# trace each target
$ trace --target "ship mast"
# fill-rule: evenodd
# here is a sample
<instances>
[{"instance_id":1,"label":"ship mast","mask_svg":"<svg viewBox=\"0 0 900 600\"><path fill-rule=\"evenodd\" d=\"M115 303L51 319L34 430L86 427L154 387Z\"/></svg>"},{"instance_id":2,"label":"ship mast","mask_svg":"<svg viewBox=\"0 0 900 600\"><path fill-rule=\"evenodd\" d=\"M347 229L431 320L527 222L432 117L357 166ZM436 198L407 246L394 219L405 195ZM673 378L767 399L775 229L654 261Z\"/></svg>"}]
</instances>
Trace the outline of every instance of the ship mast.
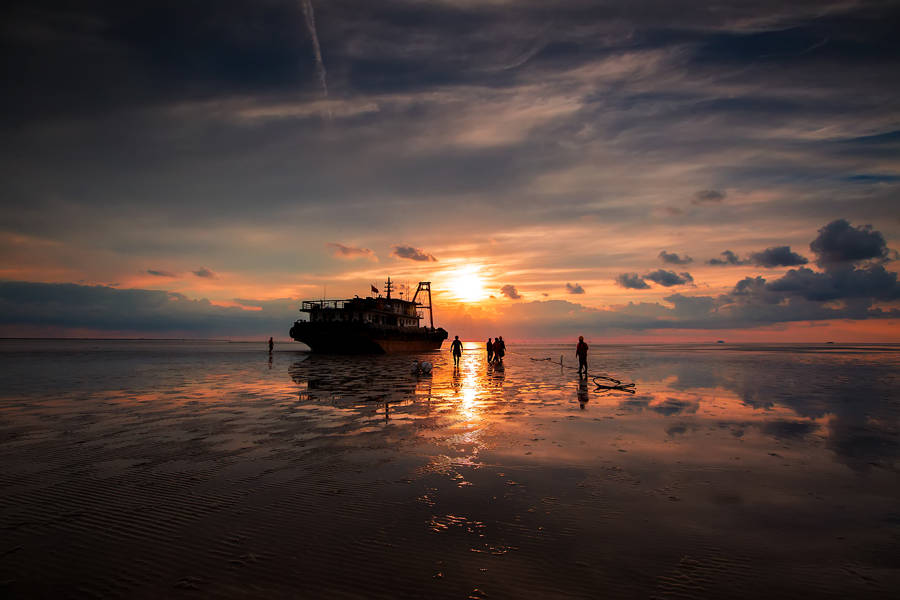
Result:
<instances>
[{"instance_id":1,"label":"ship mast","mask_svg":"<svg viewBox=\"0 0 900 600\"><path fill-rule=\"evenodd\" d=\"M393 285L390 279L390 277L388 277L385 287L386 297L388 300L391 299L391 293Z\"/></svg>"}]
</instances>

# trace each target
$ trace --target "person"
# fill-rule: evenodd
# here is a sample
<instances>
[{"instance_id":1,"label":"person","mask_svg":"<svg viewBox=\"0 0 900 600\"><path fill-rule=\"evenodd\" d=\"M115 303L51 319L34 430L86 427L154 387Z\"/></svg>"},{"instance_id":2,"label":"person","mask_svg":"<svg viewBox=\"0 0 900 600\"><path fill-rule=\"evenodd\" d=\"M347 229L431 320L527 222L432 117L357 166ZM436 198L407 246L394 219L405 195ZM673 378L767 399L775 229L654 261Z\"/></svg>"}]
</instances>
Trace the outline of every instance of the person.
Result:
<instances>
[{"instance_id":1,"label":"person","mask_svg":"<svg viewBox=\"0 0 900 600\"><path fill-rule=\"evenodd\" d=\"M580 376L583 373L586 378L587 374L587 359L588 345L584 341L583 336L579 336L579 340L576 349L576 353L579 363L578 372Z\"/></svg>"},{"instance_id":2,"label":"person","mask_svg":"<svg viewBox=\"0 0 900 600\"><path fill-rule=\"evenodd\" d=\"M489 363L492 361L494 352L493 347L493 343L491 338L488 338L486 345L487 357L487 362Z\"/></svg>"},{"instance_id":3,"label":"person","mask_svg":"<svg viewBox=\"0 0 900 600\"><path fill-rule=\"evenodd\" d=\"M503 340L502 336L498 336L494 344L494 351L495 361L502 364L503 357L505 354L505 343Z\"/></svg>"},{"instance_id":4,"label":"person","mask_svg":"<svg viewBox=\"0 0 900 600\"><path fill-rule=\"evenodd\" d=\"M453 356L454 366L458 367L462 351L462 343L459 339L459 336L457 335L454 340L451 344L451 352Z\"/></svg>"},{"instance_id":5,"label":"person","mask_svg":"<svg viewBox=\"0 0 900 600\"><path fill-rule=\"evenodd\" d=\"M268 341L268 350L270 354L273 352L274 346L274 342L272 337L270 337Z\"/></svg>"}]
</instances>

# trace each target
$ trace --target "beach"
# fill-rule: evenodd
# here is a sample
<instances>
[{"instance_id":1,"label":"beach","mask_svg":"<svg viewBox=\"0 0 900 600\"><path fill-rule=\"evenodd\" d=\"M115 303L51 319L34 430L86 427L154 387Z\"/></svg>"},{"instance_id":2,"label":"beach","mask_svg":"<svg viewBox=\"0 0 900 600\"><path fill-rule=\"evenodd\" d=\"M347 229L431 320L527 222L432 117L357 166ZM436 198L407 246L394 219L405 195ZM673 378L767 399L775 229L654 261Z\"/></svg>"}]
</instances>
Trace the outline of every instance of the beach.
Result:
<instances>
[{"instance_id":1,"label":"beach","mask_svg":"<svg viewBox=\"0 0 900 600\"><path fill-rule=\"evenodd\" d=\"M263 344L177 341L2 340L0 348L0 592L9 597L583 598L892 597L900 586L900 345L591 345L589 372L635 383L633 391L602 389L576 375L574 345L510 345L502 367L488 365L480 343L467 343L457 371L448 352L375 356L314 356L284 342L269 356ZM416 375L410 369L414 357L434 362L432 375Z\"/></svg>"}]
</instances>

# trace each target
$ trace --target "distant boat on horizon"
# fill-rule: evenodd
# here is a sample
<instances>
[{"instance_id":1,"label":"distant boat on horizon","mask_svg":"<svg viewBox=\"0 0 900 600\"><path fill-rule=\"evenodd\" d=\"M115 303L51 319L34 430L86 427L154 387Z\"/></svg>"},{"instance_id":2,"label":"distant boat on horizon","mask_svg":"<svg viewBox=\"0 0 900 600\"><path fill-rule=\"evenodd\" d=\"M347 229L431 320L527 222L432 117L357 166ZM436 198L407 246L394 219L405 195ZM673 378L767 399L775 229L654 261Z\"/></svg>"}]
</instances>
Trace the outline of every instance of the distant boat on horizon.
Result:
<instances>
[{"instance_id":1,"label":"distant boat on horizon","mask_svg":"<svg viewBox=\"0 0 900 600\"><path fill-rule=\"evenodd\" d=\"M296 320L289 332L292 339L308 345L313 352L331 354L356 354L437 351L449 335L445 329L434 327L431 291L431 282L419 282L412 300L392 298L393 283L388 277L385 287L385 296L332 300L307 300L302 302L300 310L309 314L309 320ZM419 308L428 310L430 327L419 326L423 316L418 313ZM416 301L420 293L427 296L427 304ZM377 287L372 286L373 292L378 293Z\"/></svg>"}]
</instances>

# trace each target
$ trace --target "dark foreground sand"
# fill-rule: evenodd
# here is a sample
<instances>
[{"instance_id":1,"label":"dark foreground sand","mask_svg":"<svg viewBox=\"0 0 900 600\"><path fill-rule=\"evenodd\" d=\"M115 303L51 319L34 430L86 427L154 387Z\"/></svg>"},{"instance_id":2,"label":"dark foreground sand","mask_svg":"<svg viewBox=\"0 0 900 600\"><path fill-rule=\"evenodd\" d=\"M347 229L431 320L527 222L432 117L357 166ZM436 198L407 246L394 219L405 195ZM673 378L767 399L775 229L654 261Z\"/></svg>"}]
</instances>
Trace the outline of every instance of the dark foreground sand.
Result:
<instances>
[{"instance_id":1,"label":"dark foreground sand","mask_svg":"<svg viewBox=\"0 0 900 600\"><path fill-rule=\"evenodd\" d=\"M592 365L637 383L635 395L580 386L572 371L529 359L560 355L562 348L513 347L503 370L487 368L481 352L467 351L458 373L438 354L433 378L409 374L410 357L335 358L276 351L272 361L254 347L233 344L47 343L2 342L0 354L0 594L9 597L269 597L336 598L895 597L900 589L900 352L895 348L598 348L592 352Z\"/></svg>"}]
</instances>

